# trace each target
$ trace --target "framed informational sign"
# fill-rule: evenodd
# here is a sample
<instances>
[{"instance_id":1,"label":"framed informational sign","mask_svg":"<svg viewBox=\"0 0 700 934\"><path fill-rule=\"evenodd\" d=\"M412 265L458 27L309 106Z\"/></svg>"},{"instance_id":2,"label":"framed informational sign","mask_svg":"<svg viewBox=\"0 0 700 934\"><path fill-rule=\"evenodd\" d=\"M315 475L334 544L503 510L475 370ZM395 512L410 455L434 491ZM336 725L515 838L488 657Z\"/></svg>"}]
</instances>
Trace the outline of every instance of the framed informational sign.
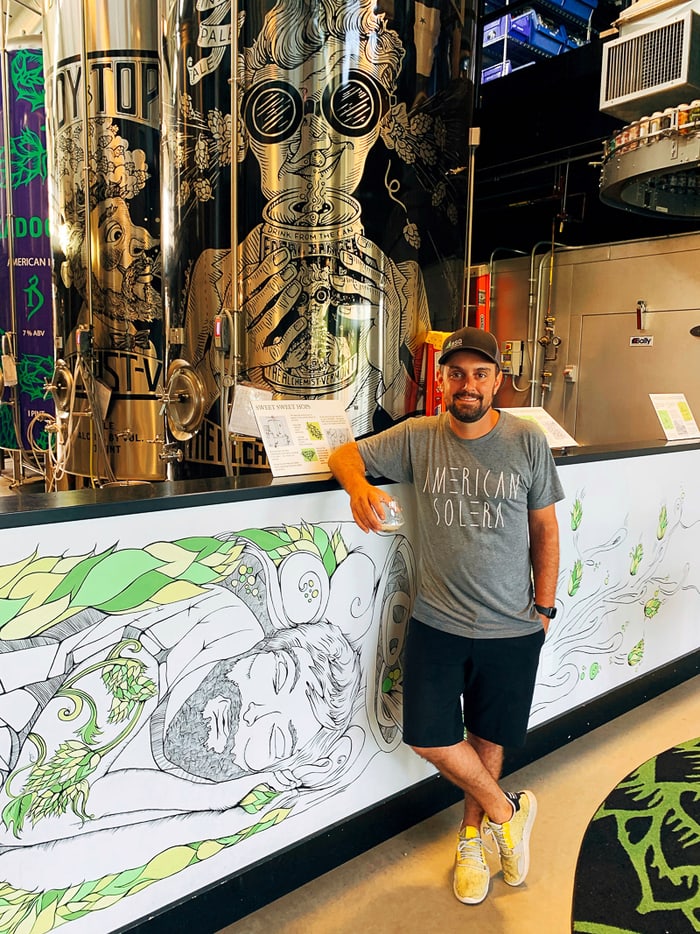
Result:
<instances>
[{"instance_id":1,"label":"framed informational sign","mask_svg":"<svg viewBox=\"0 0 700 934\"><path fill-rule=\"evenodd\" d=\"M327 400L288 402L266 402L253 400L251 403L273 476L287 476L328 472L327 461L332 450L353 439L352 430L343 405L339 400Z\"/></svg>"}]
</instances>

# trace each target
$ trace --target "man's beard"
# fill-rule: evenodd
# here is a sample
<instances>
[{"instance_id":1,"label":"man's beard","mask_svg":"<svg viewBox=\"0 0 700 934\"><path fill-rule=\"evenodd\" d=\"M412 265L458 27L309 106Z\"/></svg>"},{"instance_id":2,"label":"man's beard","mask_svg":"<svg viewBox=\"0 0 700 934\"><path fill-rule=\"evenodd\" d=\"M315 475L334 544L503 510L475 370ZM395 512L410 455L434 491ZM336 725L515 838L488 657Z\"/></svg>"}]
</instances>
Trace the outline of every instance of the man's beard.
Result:
<instances>
[{"instance_id":1,"label":"man's beard","mask_svg":"<svg viewBox=\"0 0 700 934\"><path fill-rule=\"evenodd\" d=\"M492 400L485 404L484 399L481 395L478 399L471 398L470 401L479 403L478 407L467 410L458 408L457 403L458 400L454 395L451 402L447 407L447 411L457 420L466 424L478 422L488 413L492 406Z\"/></svg>"},{"instance_id":2,"label":"man's beard","mask_svg":"<svg viewBox=\"0 0 700 934\"><path fill-rule=\"evenodd\" d=\"M232 660L223 660L213 668L198 687L176 713L166 728L163 738L163 752L168 761L188 774L215 782L229 780L248 773L237 764L233 761L233 749L241 714L241 694L238 685L227 676ZM209 719L203 715L207 702L218 697L224 697L230 701L230 731L222 751L218 752L208 747L211 725Z\"/></svg>"},{"instance_id":3,"label":"man's beard","mask_svg":"<svg viewBox=\"0 0 700 934\"><path fill-rule=\"evenodd\" d=\"M162 302L160 293L148 283L140 283L139 278L140 268L137 262L124 272L121 292L102 287L97 277L93 275L93 308L105 318L114 322L143 322L147 323L162 320Z\"/></svg>"}]
</instances>

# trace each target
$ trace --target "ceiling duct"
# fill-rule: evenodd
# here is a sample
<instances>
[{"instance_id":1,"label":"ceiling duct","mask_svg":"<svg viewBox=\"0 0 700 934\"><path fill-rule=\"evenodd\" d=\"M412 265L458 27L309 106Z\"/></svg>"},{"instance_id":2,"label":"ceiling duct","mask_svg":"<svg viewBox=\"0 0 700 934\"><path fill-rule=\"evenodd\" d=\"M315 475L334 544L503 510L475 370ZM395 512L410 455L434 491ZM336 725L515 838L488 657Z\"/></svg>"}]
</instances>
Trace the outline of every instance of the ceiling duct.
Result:
<instances>
[{"instance_id":1,"label":"ceiling duct","mask_svg":"<svg viewBox=\"0 0 700 934\"><path fill-rule=\"evenodd\" d=\"M632 120L642 115L700 97L700 16L691 9L683 14L665 22L657 22L604 44L600 98L600 110L622 120Z\"/></svg>"}]
</instances>

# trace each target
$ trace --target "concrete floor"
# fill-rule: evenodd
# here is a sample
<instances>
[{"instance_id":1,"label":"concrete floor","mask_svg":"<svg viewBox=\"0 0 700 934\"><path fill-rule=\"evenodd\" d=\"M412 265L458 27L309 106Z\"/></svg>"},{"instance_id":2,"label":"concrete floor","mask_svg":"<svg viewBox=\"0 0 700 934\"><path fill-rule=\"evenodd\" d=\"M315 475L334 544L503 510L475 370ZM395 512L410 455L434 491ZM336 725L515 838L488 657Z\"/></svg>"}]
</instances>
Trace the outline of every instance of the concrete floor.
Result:
<instances>
[{"instance_id":1,"label":"concrete floor","mask_svg":"<svg viewBox=\"0 0 700 934\"><path fill-rule=\"evenodd\" d=\"M532 788L538 799L538 816L532 836L530 874L521 888L511 888L495 873L488 898L479 906L463 906L451 892L451 869L461 806L453 806L226 928L220 934L375 934L424 934L458 932L478 934L566 934L570 932L573 885L578 850L590 818L612 787L636 766L665 748L700 735L700 675L505 778L506 789Z\"/></svg>"}]
</instances>

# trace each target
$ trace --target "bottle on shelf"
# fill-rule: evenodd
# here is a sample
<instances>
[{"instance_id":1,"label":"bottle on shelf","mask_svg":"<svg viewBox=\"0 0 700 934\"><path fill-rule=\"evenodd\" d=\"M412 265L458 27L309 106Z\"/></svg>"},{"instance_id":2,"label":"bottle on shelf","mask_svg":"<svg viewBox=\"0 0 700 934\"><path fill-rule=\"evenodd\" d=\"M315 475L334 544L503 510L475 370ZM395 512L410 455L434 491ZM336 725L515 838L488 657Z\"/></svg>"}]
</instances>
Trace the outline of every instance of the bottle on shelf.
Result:
<instances>
[{"instance_id":1,"label":"bottle on shelf","mask_svg":"<svg viewBox=\"0 0 700 934\"><path fill-rule=\"evenodd\" d=\"M649 127L650 117L648 116L642 116L639 121L639 145L642 146L647 145L649 141L648 137L649 133Z\"/></svg>"}]
</instances>

